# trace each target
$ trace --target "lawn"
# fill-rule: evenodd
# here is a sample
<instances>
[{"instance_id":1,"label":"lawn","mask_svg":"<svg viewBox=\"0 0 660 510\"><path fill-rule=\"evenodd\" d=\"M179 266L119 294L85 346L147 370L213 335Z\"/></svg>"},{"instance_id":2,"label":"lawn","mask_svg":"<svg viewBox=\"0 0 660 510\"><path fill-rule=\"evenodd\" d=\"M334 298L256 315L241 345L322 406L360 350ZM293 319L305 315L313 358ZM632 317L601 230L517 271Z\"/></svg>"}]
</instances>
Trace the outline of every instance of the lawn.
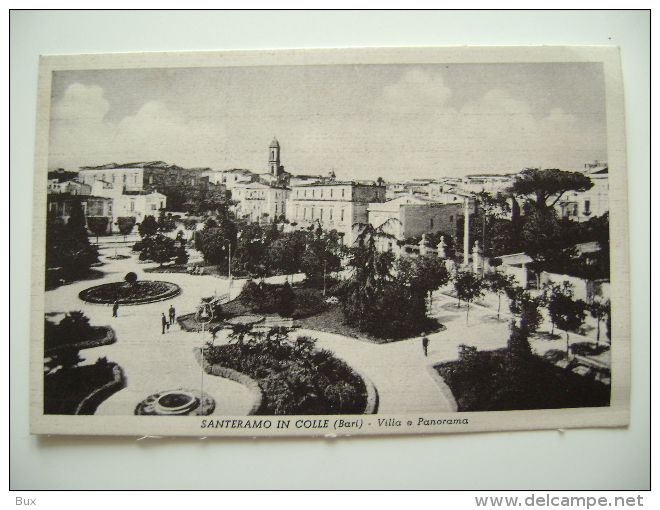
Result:
<instances>
[{"instance_id":1,"label":"lawn","mask_svg":"<svg viewBox=\"0 0 660 510\"><path fill-rule=\"evenodd\" d=\"M46 334L44 337L44 350L46 354L54 352L63 347L69 347L79 349L84 349L114 343L116 340L114 334L110 334L111 328L104 326L91 326L85 336L77 336L74 340L70 337L56 334Z\"/></svg>"},{"instance_id":2,"label":"lawn","mask_svg":"<svg viewBox=\"0 0 660 510\"><path fill-rule=\"evenodd\" d=\"M380 344L388 343L402 339L381 338L371 335L356 328L346 324L341 304L337 303L328 303L321 290L304 284L293 285L293 290L296 295L296 309L293 315L296 326L307 329L332 333ZM247 315L254 313L265 316L278 316L275 312L261 311L257 312L242 302L239 295L239 298L223 306L223 312L229 316ZM429 317L426 322L419 330L429 334L447 329L436 320Z\"/></svg>"},{"instance_id":3,"label":"lawn","mask_svg":"<svg viewBox=\"0 0 660 510\"><path fill-rule=\"evenodd\" d=\"M610 387L606 385L557 366L542 358L533 355L524 363L513 365L507 358L505 349L477 352L470 361L457 361L435 365L435 369L451 389L460 411L495 411L595 407L610 406Z\"/></svg>"},{"instance_id":4,"label":"lawn","mask_svg":"<svg viewBox=\"0 0 660 510\"><path fill-rule=\"evenodd\" d=\"M177 295L181 292L181 288L177 285L171 282L142 280L130 283L128 282L117 282L100 285L83 290L79 294L80 299L87 302L109 304L117 302L121 305L138 304L149 303L169 299Z\"/></svg>"},{"instance_id":5,"label":"lawn","mask_svg":"<svg viewBox=\"0 0 660 510\"><path fill-rule=\"evenodd\" d=\"M295 321L301 328L331 333L345 336L368 341L373 343L384 344L406 339L398 339L380 338L369 334L349 325L345 324L344 315L340 304L330 305L325 310L318 314ZM428 334L442 331L446 328L436 320L428 317L427 322L424 326L424 332Z\"/></svg>"}]
</instances>

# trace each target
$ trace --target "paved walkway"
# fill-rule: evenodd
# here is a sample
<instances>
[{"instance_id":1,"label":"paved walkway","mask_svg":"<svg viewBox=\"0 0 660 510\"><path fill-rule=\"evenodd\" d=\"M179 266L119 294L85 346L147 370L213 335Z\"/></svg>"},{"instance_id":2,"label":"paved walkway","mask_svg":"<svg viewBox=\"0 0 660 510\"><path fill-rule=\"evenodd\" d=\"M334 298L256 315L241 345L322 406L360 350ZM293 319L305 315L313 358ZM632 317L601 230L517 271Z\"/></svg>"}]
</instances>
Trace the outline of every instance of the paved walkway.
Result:
<instances>
[{"instance_id":1,"label":"paved walkway","mask_svg":"<svg viewBox=\"0 0 660 510\"><path fill-rule=\"evenodd\" d=\"M176 273L145 273L144 269L156 265L138 263L135 253L128 260L109 260L106 256L131 253L129 247L101 246L101 260L106 264L99 268L106 275L101 279L74 283L46 292L46 313L82 310L94 325L111 325L117 333L118 343L80 351L86 365L103 356L123 367L127 380L127 387L113 395L98 408L97 414L114 415L131 415L139 402L155 392L181 388L202 389L216 400L216 415L246 415L252 404L250 393L241 385L226 379L205 374L193 356L193 349L211 338L209 334L183 332L176 324L165 334L161 334L161 313L166 313L171 304L175 307L178 315L195 311L202 297L229 293L233 299L240 291L245 280L234 280L231 287L228 280L209 275L202 276ZM370 379L379 390L379 413L397 414L452 411L451 404L428 370L430 364L457 359L460 344L472 345L483 351L505 347L509 333L506 313L497 321L496 310L472 305L466 322L466 304L457 309L454 298L436 292L430 314L446 326L446 330L428 336L430 341L428 356L424 356L420 337L381 345L329 333L301 329L292 335L307 335L318 339L317 346L332 351ZM170 300L145 305L119 306L119 317L113 319L111 306L86 303L78 298L79 291L94 285L122 281L128 271L136 271L139 279L162 280L178 284L184 290L180 295ZM565 349L565 339L547 341L534 341L533 346L539 353L554 348ZM218 335L216 345L228 340L225 332ZM282 282L285 277L276 277L268 281Z\"/></svg>"}]
</instances>

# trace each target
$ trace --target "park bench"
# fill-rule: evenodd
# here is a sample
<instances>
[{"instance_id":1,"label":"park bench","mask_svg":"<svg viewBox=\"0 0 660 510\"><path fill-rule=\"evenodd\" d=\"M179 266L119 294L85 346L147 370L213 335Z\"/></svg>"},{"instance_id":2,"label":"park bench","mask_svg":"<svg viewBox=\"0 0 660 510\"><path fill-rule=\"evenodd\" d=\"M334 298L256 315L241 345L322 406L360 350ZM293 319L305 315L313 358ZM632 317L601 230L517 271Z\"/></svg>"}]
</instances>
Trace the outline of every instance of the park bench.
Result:
<instances>
[{"instance_id":1,"label":"park bench","mask_svg":"<svg viewBox=\"0 0 660 510\"><path fill-rule=\"evenodd\" d=\"M266 317L264 320L258 323L254 324L254 328L269 329L276 327L285 327L291 329L295 327L294 323L292 318L270 317Z\"/></svg>"}]
</instances>

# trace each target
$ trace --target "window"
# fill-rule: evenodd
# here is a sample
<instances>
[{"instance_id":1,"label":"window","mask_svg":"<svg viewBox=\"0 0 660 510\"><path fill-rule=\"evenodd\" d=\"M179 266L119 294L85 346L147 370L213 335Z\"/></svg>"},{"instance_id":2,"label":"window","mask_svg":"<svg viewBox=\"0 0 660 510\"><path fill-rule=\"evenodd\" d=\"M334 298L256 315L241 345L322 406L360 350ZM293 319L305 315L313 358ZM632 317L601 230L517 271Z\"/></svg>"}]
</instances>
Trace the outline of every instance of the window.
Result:
<instances>
[{"instance_id":1,"label":"window","mask_svg":"<svg viewBox=\"0 0 660 510\"><path fill-rule=\"evenodd\" d=\"M454 220L454 216L452 215L450 215L449 220L451 222L455 221Z\"/></svg>"},{"instance_id":2,"label":"window","mask_svg":"<svg viewBox=\"0 0 660 510\"><path fill-rule=\"evenodd\" d=\"M345 189L342 189L342 198L345 198Z\"/></svg>"},{"instance_id":3,"label":"window","mask_svg":"<svg viewBox=\"0 0 660 510\"><path fill-rule=\"evenodd\" d=\"M133 198L130 202L130 206L129 209L130 211L134 211L135 209L135 201Z\"/></svg>"},{"instance_id":4,"label":"window","mask_svg":"<svg viewBox=\"0 0 660 510\"><path fill-rule=\"evenodd\" d=\"M322 209L320 209L320 220L322 223L323 219L323 214L324 210Z\"/></svg>"},{"instance_id":5,"label":"window","mask_svg":"<svg viewBox=\"0 0 660 510\"><path fill-rule=\"evenodd\" d=\"M585 200L584 205L584 213L586 214L590 214L590 202L589 200Z\"/></svg>"},{"instance_id":6,"label":"window","mask_svg":"<svg viewBox=\"0 0 660 510\"><path fill-rule=\"evenodd\" d=\"M333 210L334 209L330 208L329 213L329 220L332 221L333 219Z\"/></svg>"},{"instance_id":7,"label":"window","mask_svg":"<svg viewBox=\"0 0 660 510\"><path fill-rule=\"evenodd\" d=\"M344 221L344 209L341 209L341 213L340 220L343 221Z\"/></svg>"},{"instance_id":8,"label":"window","mask_svg":"<svg viewBox=\"0 0 660 510\"><path fill-rule=\"evenodd\" d=\"M434 222L433 218L430 218L430 228L433 228L434 226Z\"/></svg>"},{"instance_id":9,"label":"window","mask_svg":"<svg viewBox=\"0 0 660 510\"><path fill-rule=\"evenodd\" d=\"M330 189L330 196L332 199L333 195L334 189Z\"/></svg>"}]
</instances>

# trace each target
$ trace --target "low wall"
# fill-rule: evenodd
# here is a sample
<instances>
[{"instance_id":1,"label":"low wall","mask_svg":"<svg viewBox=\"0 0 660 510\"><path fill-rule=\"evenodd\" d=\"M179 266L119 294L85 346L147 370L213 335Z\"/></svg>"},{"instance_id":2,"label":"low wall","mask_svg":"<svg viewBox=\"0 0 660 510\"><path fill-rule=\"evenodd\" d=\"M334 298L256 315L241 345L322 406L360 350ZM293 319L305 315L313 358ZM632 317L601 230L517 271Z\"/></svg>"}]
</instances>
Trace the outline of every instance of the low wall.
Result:
<instances>
[{"instance_id":1,"label":"low wall","mask_svg":"<svg viewBox=\"0 0 660 510\"><path fill-rule=\"evenodd\" d=\"M206 373L212 375L229 379L246 387L251 392L253 402L251 407L247 415L256 415L261 407L263 398L261 390L257 382L245 374L223 366L217 365L210 365L203 357L201 348L195 347L193 351L195 359L203 368Z\"/></svg>"},{"instance_id":2,"label":"low wall","mask_svg":"<svg viewBox=\"0 0 660 510\"><path fill-rule=\"evenodd\" d=\"M261 406L263 397L261 390L257 382L246 375L242 373L229 368L218 365L210 365L207 361L203 359L201 347L194 347L194 357L204 370L208 374L227 378L246 386L253 396L253 403L248 415L252 415L257 414ZM363 414L377 414L379 403L379 397L377 389L370 379L347 363L343 360L341 360L349 366L351 370L361 378L365 385L366 393L366 402Z\"/></svg>"},{"instance_id":3,"label":"low wall","mask_svg":"<svg viewBox=\"0 0 660 510\"><path fill-rule=\"evenodd\" d=\"M439 374L435 368L435 365L428 365L426 368L432 378L438 387L440 391L447 400L450 406L450 412L458 412L458 407L455 399L451 390L444 380Z\"/></svg>"},{"instance_id":4,"label":"low wall","mask_svg":"<svg viewBox=\"0 0 660 510\"><path fill-rule=\"evenodd\" d=\"M610 299L610 282L604 281L591 281L567 275L556 274L547 272L541 274L541 284L552 282L556 284L561 284L565 282L569 283L572 287L574 298L589 302L596 296Z\"/></svg>"}]
</instances>

